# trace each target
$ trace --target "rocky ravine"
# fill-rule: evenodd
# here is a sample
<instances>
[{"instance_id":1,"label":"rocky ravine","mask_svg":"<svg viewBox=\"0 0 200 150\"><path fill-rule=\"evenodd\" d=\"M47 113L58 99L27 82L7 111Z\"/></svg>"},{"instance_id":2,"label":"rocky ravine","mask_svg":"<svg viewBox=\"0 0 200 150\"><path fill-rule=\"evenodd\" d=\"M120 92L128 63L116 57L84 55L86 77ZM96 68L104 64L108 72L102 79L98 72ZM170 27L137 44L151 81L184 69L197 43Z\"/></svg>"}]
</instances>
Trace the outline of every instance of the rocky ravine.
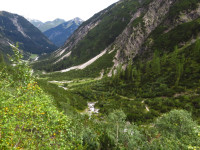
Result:
<instances>
[{"instance_id":1,"label":"rocky ravine","mask_svg":"<svg viewBox=\"0 0 200 150\"><path fill-rule=\"evenodd\" d=\"M150 4L147 10L143 9L139 9L132 18L129 24L125 29L121 35L117 37L116 41L113 43L117 46L114 47L118 50L117 51L114 61L115 66L116 66L120 63L125 63L125 65L130 58L134 58L139 52L142 46L142 45L150 34L163 20L165 16L168 12L170 8L176 0L156 0L151 3ZM135 26L133 26L134 21L139 17L142 17L142 22Z\"/></svg>"},{"instance_id":2,"label":"rocky ravine","mask_svg":"<svg viewBox=\"0 0 200 150\"><path fill-rule=\"evenodd\" d=\"M169 18L167 19L165 18L171 7L178 0L156 0L152 2L151 2L147 10L141 8L134 14L130 22L121 35L119 35L114 43L115 47L113 48L117 50L114 61L114 66L113 68L119 65L124 63L125 67L129 60L134 58L142 49L148 49L143 47L142 47L144 43L148 38L148 37L156 28L157 27L164 21L165 25L169 26L169 29L164 32L168 32L175 27L183 23L185 23L191 21L200 17L200 3L199 6L196 10L190 10L187 12L181 12L181 13L177 19L173 20L173 22L170 22ZM133 26L134 22L134 21L140 17L142 18L142 23L140 23L135 26Z\"/></svg>"}]
</instances>

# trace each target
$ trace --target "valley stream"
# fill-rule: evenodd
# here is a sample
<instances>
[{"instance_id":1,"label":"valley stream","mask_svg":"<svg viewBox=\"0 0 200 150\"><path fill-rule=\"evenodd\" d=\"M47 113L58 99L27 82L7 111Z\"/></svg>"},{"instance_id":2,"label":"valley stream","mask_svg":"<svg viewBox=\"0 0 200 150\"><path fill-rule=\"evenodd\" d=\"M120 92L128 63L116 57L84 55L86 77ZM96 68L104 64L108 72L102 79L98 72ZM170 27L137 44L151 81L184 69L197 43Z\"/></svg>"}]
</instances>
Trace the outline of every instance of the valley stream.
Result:
<instances>
[{"instance_id":1,"label":"valley stream","mask_svg":"<svg viewBox=\"0 0 200 150\"><path fill-rule=\"evenodd\" d=\"M99 111L99 109L97 109L94 107L97 102L88 102L88 112L90 116L94 113L97 114Z\"/></svg>"}]
</instances>

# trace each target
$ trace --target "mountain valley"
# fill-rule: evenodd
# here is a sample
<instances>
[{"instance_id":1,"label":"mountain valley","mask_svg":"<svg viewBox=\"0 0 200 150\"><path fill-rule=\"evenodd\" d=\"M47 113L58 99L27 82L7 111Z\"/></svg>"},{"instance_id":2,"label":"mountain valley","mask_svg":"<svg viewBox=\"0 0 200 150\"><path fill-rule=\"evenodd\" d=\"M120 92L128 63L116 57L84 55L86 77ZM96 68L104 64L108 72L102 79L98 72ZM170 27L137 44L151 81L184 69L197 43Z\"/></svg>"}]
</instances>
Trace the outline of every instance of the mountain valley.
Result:
<instances>
[{"instance_id":1,"label":"mountain valley","mask_svg":"<svg viewBox=\"0 0 200 150\"><path fill-rule=\"evenodd\" d=\"M0 12L0 55L0 80L0 119L0 149L64 149L97 150L130 150L141 149L146 150L191 149L196 150L200 149L200 4L199 0L120 0L94 15L89 19L83 22L79 17L67 22L58 19L59 24L47 30L41 29L44 34L23 18L17 15L4 12ZM22 55L38 54L35 61L23 62ZM43 22L31 21L39 28ZM5 62L3 57L10 53L11 57L7 57ZM18 41L18 47L14 46ZM10 63L7 63L10 58Z\"/></svg>"}]
</instances>

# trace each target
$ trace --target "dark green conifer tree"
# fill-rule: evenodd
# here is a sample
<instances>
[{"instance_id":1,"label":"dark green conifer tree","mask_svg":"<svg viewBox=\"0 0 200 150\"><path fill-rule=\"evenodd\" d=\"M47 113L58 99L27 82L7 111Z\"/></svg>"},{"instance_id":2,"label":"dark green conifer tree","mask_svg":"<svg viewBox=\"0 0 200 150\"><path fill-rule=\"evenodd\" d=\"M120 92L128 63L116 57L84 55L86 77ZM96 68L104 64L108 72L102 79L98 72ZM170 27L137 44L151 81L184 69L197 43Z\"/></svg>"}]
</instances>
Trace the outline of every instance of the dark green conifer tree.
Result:
<instances>
[{"instance_id":1,"label":"dark green conifer tree","mask_svg":"<svg viewBox=\"0 0 200 150\"><path fill-rule=\"evenodd\" d=\"M160 57L158 51L155 51L153 56L152 65L152 70L155 76L160 74Z\"/></svg>"},{"instance_id":2,"label":"dark green conifer tree","mask_svg":"<svg viewBox=\"0 0 200 150\"><path fill-rule=\"evenodd\" d=\"M179 84L180 79L182 74L183 74L184 69L185 57L183 54L182 57L179 59L177 59L176 64L176 79L175 86L178 86Z\"/></svg>"}]
</instances>

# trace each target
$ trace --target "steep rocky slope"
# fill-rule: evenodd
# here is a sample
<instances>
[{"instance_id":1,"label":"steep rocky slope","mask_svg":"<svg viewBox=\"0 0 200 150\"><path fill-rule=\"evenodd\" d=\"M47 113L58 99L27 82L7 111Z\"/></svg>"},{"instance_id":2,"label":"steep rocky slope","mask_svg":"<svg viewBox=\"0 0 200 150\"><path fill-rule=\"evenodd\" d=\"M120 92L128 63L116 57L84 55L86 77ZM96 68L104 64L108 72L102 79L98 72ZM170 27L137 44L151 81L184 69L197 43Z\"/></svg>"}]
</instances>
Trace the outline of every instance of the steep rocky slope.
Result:
<instances>
[{"instance_id":1,"label":"steep rocky slope","mask_svg":"<svg viewBox=\"0 0 200 150\"><path fill-rule=\"evenodd\" d=\"M81 24L84 21L79 18L75 18L71 20L70 20L59 25L44 32L44 33L48 38L49 39L56 45L58 46L62 46L65 42L73 33Z\"/></svg>"},{"instance_id":2,"label":"steep rocky slope","mask_svg":"<svg viewBox=\"0 0 200 150\"><path fill-rule=\"evenodd\" d=\"M176 29L180 31L180 29L178 29L178 25L183 25L188 22L191 22L196 19L200 18L200 6L196 1L192 1L188 3L187 1L175 0L164 0L166 1L158 0L154 0L148 7L146 10L139 9L135 14L131 20L129 24L125 29L122 34L118 37L114 43L115 47L117 47L117 53L115 57L115 64L123 63L127 63L130 58L134 58L137 54L143 51L148 50L148 51L157 49L162 50L167 50L166 48L171 44L169 43L164 46L159 47L155 44L159 42L157 37L155 35L163 36L172 31L172 39L174 32L173 34L173 29ZM178 41L169 47L168 51L173 50L173 47L181 44L182 40L184 40L184 33L180 33L180 41L175 37L174 41ZM194 32L186 38L184 42L190 41L190 38L198 38L192 35L198 34ZM190 31L192 28L189 27ZM165 40L161 42L166 42Z\"/></svg>"},{"instance_id":3,"label":"steep rocky slope","mask_svg":"<svg viewBox=\"0 0 200 150\"><path fill-rule=\"evenodd\" d=\"M153 51L157 49L162 53L172 51L176 45L180 47L186 44L190 44L196 40L200 31L199 16L200 18L200 6L198 0L193 0L189 1L185 0L122 0L97 14L87 21L83 23L73 35L66 41L65 45L51 55L48 59L42 61L43 67L36 67L41 63L35 64L36 68L42 69L48 71L57 71L66 69L72 66L77 66L91 60L105 50L107 55L115 53L115 57L111 58L110 60L106 60L108 64L113 64L115 69L120 63L125 67L128 62L138 57L138 56L150 59Z\"/></svg>"},{"instance_id":4,"label":"steep rocky slope","mask_svg":"<svg viewBox=\"0 0 200 150\"><path fill-rule=\"evenodd\" d=\"M10 49L10 45L15 45L18 41L19 45L19 48L26 52L37 54L48 53L54 51L57 47L51 42L35 27L24 18L16 14L12 14L7 12L2 11L1 13L0 11L0 41L1 43L0 47L0 51L4 53L4 54L9 53L11 53Z\"/></svg>"}]
</instances>

